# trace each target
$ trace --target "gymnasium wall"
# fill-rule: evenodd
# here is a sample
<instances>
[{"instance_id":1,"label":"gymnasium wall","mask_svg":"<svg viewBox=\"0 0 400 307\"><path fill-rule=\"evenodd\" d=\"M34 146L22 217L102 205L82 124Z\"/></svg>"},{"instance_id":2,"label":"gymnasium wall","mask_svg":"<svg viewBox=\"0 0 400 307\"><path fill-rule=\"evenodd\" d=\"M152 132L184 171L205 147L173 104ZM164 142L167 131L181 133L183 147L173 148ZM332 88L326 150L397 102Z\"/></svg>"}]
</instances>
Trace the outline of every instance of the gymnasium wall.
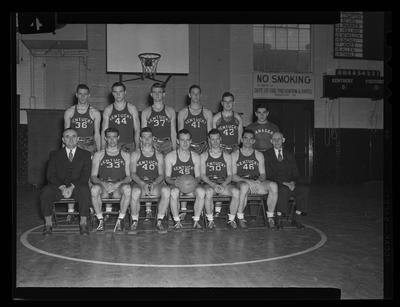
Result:
<instances>
[{"instance_id":1,"label":"gymnasium wall","mask_svg":"<svg viewBox=\"0 0 400 307\"><path fill-rule=\"evenodd\" d=\"M223 92L230 91L235 95L236 110L242 113L245 125L249 124L252 118L253 80L253 25L203 24L189 24L189 75L172 76L167 86L166 103L178 110L185 107L188 87L193 84L199 84L202 88L202 100L205 106L216 112ZM106 26L102 24L88 24L86 28L88 50L71 50L63 56L33 56L23 43L19 41L19 64L17 64L17 92L20 96L20 108L25 109L45 109L62 111L73 104L75 87L79 83L87 83L91 90L90 103L101 110L112 102L110 92L112 83L119 81L119 75L106 74ZM336 154L338 146L332 147L334 139L328 147L321 140L332 135L336 129L347 130L351 136L368 142L368 146L361 145L357 148L371 148L369 140L374 138L358 137L365 132L383 129L383 100L374 101L358 98L343 98L332 100L322 98L322 78L324 73L334 74L336 68L372 69L379 70L383 76L383 61L333 59L333 25L312 25L312 65L315 93L314 97L315 157L318 162L314 173L318 178L320 169L328 165L334 165L338 159ZM128 100L142 110L148 105L149 90L153 80L126 81ZM27 125L28 121L26 111L20 111L20 124ZM32 174L32 167L41 168L42 164L35 165L36 157L29 153L32 159L28 171ZM58 148L59 142L49 137L45 142L53 142L45 148ZM52 125L45 115L40 123L47 129ZM329 148L336 160L329 159L331 153L323 154ZM123 75L123 81L132 78L132 75ZM378 151L378 160L382 157L383 148ZM346 146L356 146L354 142L348 142ZM32 145L38 140L28 140ZM48 156L39 157L43 162ZM372 147L379 147L380 141ZM42 138L31 134L32 138ZM167 76L160 76L161 80Z\"/></svg>"}]
</instances>

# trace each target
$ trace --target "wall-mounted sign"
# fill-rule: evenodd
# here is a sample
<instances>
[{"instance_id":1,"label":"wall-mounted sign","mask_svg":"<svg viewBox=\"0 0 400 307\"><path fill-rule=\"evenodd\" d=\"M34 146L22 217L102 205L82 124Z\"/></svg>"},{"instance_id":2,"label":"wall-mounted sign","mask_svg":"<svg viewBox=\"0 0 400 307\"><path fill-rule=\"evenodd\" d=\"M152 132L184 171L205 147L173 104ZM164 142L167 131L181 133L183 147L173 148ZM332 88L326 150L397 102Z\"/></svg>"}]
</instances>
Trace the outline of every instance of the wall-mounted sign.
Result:
<instances>
[{"instance_id":1,"label":"wall-mounted sign","mask_svg":"<svg viewBox=\"0 0 400 307\"><path fill-rule=\"evenodd\" d=\"M354 76L330 75L323 75L323 97L331 98L346 97L362 98L381 99L383 98L384 88L384 81L383 77Z\"/></svg>"},{"instance_id":2,"label":"wall-mounted sign","mask_svg":"<svg viewBox=\"0 0 400 307\"><path fill-rule=\"evenodd\" d=\"M253 99L295 99L314 100L314 85L312 73L276 73L254 72L253 89Z\"/></svg>"},{"instance_id":3,"label":"wall-mounted sign","mask_svg":"<svg viewBox=\"0 0 400 307\"><path fill-rule=\"evenodd\" d=\"M363 58L364 56L363 52L364 34L363 16L363 12L341 12L340 24L335 24L334 33L334 56L341 58Z\"/></svg>"}]
</instances>

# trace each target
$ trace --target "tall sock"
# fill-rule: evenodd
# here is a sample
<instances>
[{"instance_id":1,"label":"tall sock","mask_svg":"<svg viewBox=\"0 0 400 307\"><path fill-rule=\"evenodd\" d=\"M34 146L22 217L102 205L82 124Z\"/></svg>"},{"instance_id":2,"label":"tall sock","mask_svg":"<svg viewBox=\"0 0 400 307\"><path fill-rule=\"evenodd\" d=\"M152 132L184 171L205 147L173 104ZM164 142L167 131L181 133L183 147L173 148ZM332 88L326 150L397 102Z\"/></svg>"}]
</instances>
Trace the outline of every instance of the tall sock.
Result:
<instances>
[{"instance_id":1,"label":"tall sock","mask_svg":"<svg viewBox=\"0 0 400 307\"><path fill-rule=\"evenodd\" d=\"M243 219L244 217L244 213L237 213L238 220L239 219Z\"/></svg>"}]
</instances>

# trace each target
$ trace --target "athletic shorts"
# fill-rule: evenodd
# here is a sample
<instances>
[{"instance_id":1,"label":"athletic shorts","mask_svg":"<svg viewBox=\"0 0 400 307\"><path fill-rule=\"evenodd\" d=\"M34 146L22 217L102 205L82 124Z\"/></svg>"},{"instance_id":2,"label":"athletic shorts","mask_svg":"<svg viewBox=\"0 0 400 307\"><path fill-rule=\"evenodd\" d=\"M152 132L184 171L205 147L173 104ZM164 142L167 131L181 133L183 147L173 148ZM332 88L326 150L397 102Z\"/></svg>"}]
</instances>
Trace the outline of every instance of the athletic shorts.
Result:
<instances>
[{"instance_id":1,"label":"athletic shorts","mask_svg":"<svg viewBox=\"0 0 400 307\"><path fill-rule=\"evenodd\" d=\"M102 185L98 184L99 187L100 185L101 191L101 198L113 198L117 199L121 197L123 192L122 193L122 189L125 185L129 185L129 183L125 184L121 184L118 189L111 193L106 193Z\"/></svg>"},{"instance_id":2,"label":"athletic shorts","mask_svg":"<svg viewBox=\"0 0 400 307\"><path fill-rule=\"evenodd\" d=\"M264 182L260 182L254 185L250 186L250 192L249 194L259 195L263 195L268 194L268 190L267 185L268 181L262 181ZM237 182L236 185L236 186L239 190L239 186L240 182Z\"/></svg>"},{"instance_id":3,"label":"athletic shorts","mask_svg":"<svg viewBox=\"0 0 400 307\"><path fill-rule=\"evenodd\" d=\"M239 150L239 145L235 144L230 146L223 144L221 144L221 146L222 150L228 153L229 154L230 154L237 150L238 148Z\"/></svg>"},{"instance_id":4,"label":"athletic shorts","mask_svg":"<svg viewBox=\"0 0 400 307\"><path fill-rule=\"evenodd\" d=\"M92 155L97 151L97 147L96 145L93 137L78 137L77 146L78 147L85 150L89 151Z\"/></svg>"},{"instance_id":5,"label":"athletic shorts","mask_svg":"<svg viewBox=\"0 0 400 307\"><path fill-rule=\"evenodd\" d=\"M206 141L196 144L194 143L191 144L191 150L195 152L200 155L208 149L208 142Z\"/></svg>"},{"instance_id":6,"label":"athletic shorts","mask_svg":"<svg viewBox=\"0 0 400 307\"><path fill-rule=\"evenodd\" d=\"M154 145L155 149L165 156L167 154L172 151L172 142L170 138L160 139L155 138Z\"/></svg>"},{"instance_id":7,"label":"athletic shorts","mask_svg":"<svg viewBox=\"0 0 400 307\"><path fill-rule=\"evenodd\" d=\"M143 187L143 188L138 185L139 184L134 183L132 186L132 188L138 187L137 188L141 189L141 197L145 197L160 196L161 194L161 188L168 185L164 184L163 182L156 185L159 187L152 191L156 193L150 194L146 194L149 192L146 189L147 186Z\"/></svg>"}]
</instances>

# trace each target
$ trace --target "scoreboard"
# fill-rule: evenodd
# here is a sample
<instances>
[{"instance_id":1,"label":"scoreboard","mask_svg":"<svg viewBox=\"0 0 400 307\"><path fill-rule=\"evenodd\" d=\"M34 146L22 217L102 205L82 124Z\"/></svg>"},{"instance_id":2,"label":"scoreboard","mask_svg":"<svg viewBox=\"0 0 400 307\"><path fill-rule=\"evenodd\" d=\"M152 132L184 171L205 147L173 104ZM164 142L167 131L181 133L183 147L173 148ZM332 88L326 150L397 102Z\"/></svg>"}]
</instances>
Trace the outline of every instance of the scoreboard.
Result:
<instances>
[{"instance_id":1,"label":"scoreboard","mask_svg":"<svg viewBox=\"0 0 400 307\"><path fill-rule=\"evenodd\" d=\"M340 23L334 25L334 57L337 58L363 59L376 60L383 60L384 46L384 12L340 12Z\"/></svg>"}]
</instances>

